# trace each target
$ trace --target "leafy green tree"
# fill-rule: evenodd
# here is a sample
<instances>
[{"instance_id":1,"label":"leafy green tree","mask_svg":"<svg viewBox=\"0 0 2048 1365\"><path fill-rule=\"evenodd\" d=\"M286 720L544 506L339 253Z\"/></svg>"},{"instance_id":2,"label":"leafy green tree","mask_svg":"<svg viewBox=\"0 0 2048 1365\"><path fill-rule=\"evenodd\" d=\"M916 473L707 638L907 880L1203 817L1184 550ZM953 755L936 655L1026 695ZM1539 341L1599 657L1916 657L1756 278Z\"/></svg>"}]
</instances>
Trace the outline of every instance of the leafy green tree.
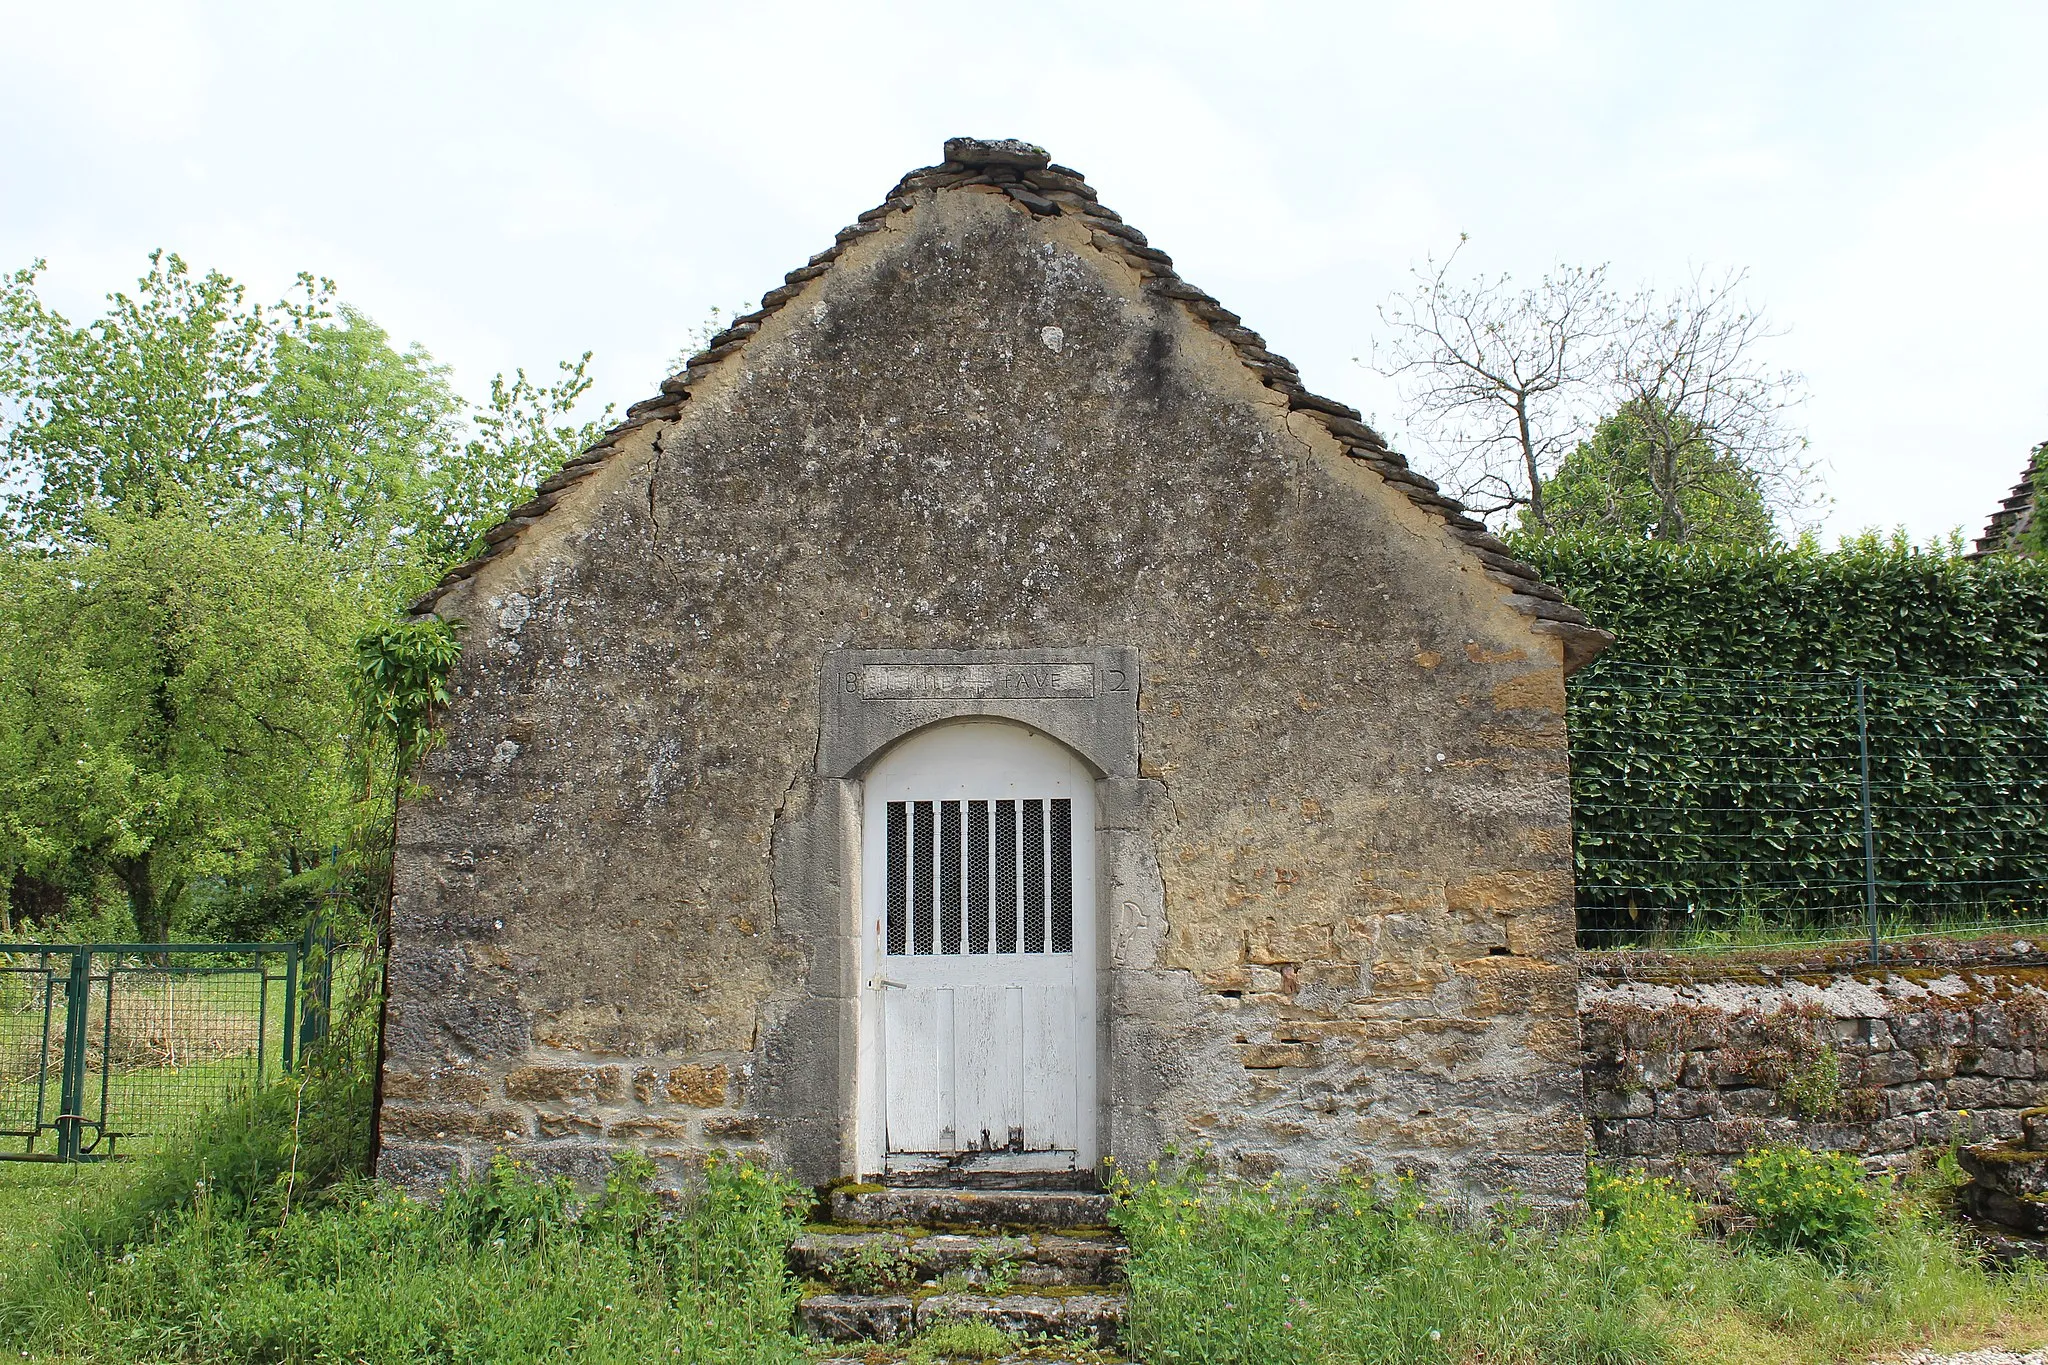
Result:
<instances>
[{"instance_id":1,"label":"leafy green tree","mask_svg":"<svg viewBox=\"0 0 2048 1365\"><path fill-rule=\"evenodd\" d=\"M534 383L521 368L509 382L501 373L492 380L488 401L469 418L473 435L459 446L447 446L434 461L427 480L420 534L427 558L442 564L467 558L481 548L483 535L511 507L526 500L541 479L595 442L613 419L610 405L590 421L576 422L572 414L594 383L587 371L592 355L586 351L576 362L559 362L559 378L546 385Z\"/></svg>"},{"instance_id":2,"label":"leafy green tree","mask_svg":"<svg viewBox=\"0 0 2048 1365\"><path fill-rule=\"evenodd\" d=\"M432 558L437 550L418 541L415 524L431 513L436 493L432 472L460 446L462 404L448 384L448 371L417 345L399 352L382 328L344 304L336 322L322 322L280 338L264 400L266 428L252 483L252 513L296 542L326 550L364 573L390 573Z\"/></svg>"},{"instance_id":3,"label":"leafy green tree","mask_svg":"<svg viewBox=\"0 0 2048 1365\"><path fill-rule=\"evenodd\" d=\"M332 573L330 558L269 530L210 524L198 514L121 517L102 513L88 527L95 545L61 559L13 555L1 608L9 640L0 679L0 801L10 812L0 864L37 872L83 858L118 880L141 939L161 941L184 889L195 876L233 877L326 843L345 799L344 661L375 607L368 595Z\"/></svg>"},{"instance_id":4,"label":"leafy green tree","mask_svg":"<svg viewBox=\"0 0 2048 1365\"><path fill-rule=\"evenodd\" d=\"M610 407L586 422L574 416L592 385L587 352L544 384L522 370L493 378L487 401L472 411L453 393L446 369L418 345L402 351L364 314L334 302L332 282L301 274L297 294L270 306L248 303L245 288L215 271L198 276L178 255L157 252L133 293L110 294L106 315L80 326L45 306L34 288L41 261L0 281L0 533L55 553L93 543L95 516L198 515L213 523L264 527L336 556L338 570L389 581L394 601L480 546L482 534L552 469L593 442L612 418Z\"/></svg>"},{"instance_id":5,"label":"leafy green tree","mask_svg":"<svg viewBox=\"0 0 2048 1365\"><path fill-rule=\"evenodd\" d=\"M235 281L159 251L132 292L111 294L105 315L75 326L37 296L40 263L0 280L0 883L43 906L47 889L118 881L142 938L162 938L181 903L238 904L250 887L277 889L328 844L375 836L397 784L362 777L380 762L363 751L411 741L378 738L350 717L374 698L351 693L355 642L461 556L551 469L592 443L611 413L578 422L576 410L592 386L587 353L548 383L497 376L485 404L471 411L423 348L400 349L364 314L334 301L332 283L305 275L284 301L258 306Z\"/></svg>"},{"instance_id":6,"label":"leafy green tree","mask_svg":"<svg viewBox=\"0 0 2048 1365\"><path fill-rule=\"evenodd\" d=\"M0 519L0 529L51 546L90 543L95 513L153 516L170 506L223 516L247 498L268 423L266 398L285 338L303 335L323 314L332 284L301 274L298 294L269 307L246 304L244 288L216 271L197 277L179 256L158 251L134 293L112 293L105 316L78 327L44 305L34 288L41 261L0 281L0 395L13 410L0 443L0 475L16 489Z\"/></svg>"},{"instance_id":7,"label":"leafy green tree","mask_svg":"<svg viewBox=\"0 0 2048 1365\"><path fill-rule=\"evenodd\" d=\"M1565 457L1555 474L1543 482L1541 503L1550 532L1587 534L1635 540L1763 546L1776 541L1776 529L1767 498L1753 470L1709 438L1692 430L1690 422L1655 403L1632 403L1598 423L1591 436ZM1520 529L1526 535L1540 532L1529 510L1523 510Z\"/></svg>"}]
</instances>

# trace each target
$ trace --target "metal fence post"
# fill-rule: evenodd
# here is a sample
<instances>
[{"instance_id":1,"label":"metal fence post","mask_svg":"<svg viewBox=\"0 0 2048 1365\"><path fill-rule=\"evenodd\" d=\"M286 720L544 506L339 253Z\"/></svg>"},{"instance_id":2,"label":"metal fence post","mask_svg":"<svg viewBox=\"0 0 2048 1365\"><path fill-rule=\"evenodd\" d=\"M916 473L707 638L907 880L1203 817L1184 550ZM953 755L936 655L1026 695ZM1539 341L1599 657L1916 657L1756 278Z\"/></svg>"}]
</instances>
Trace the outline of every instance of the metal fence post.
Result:
<instances>
[{"instance_id":1,"label":"metal fence post","mask_svg":"<svg viewBox=\"0 0 2048 1365\"><path fill-rule=\"evenodd\" d=\"M1867 920L1868 924L1870 961L1874 964L1881 960L1881 947L1877 900L1877 888L1870 772L1870 762L1865 679L1859 674L1855 681L1855 692L1861 777L1861 804Z\"/></svg>"},{"instance_id":2,"label":"metal fence post","mask_svg":"<svg viewBox=\"0 0 2048 1365\"><path fill-rule=\"evenodd\" d=\"M299 972L302 944L294 943L289 946L285 955L286 960L284 1009L281 1026L282 1064L283 1072L290 1073L295 1065L294 1046L298 1030Z\"/></svg>"},{"instance_id":3,"label":"metal fence post","mask_svg":"<svg viewBox=\"0 0 2048 1365\"><path fill-rule=\"evenodd\" d=\"M89 1021L91 948L80 947L72 951L67 985L66 1028L60 1075L60 1110L57 1120L58 1160L75 1162L80 1157L83 1101L87 1066L87 1036Z\"/></svg>"}]
</instances>

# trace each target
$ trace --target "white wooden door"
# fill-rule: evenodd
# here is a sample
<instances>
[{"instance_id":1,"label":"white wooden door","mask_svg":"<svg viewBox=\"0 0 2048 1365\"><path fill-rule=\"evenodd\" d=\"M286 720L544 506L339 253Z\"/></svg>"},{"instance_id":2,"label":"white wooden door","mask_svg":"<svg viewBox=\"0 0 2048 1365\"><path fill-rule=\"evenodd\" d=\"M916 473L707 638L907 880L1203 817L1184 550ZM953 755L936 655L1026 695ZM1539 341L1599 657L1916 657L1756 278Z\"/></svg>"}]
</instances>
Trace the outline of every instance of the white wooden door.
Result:
<instances>
[{"instance_id":1,"label":"white wooden door","mask_svg":"<svg viewBox=\"0 0 2048 1365\"><path fill-rule=\"evenodd\" d=\"M1065 746L1020 725L967 721L922 731L883 756L865 782L863 859L862 1170L900 1170L934 1166L1057 1169L1087 1168L1095 1163L1095 811L1093 776Z\"/></svg>"}]
</instances>

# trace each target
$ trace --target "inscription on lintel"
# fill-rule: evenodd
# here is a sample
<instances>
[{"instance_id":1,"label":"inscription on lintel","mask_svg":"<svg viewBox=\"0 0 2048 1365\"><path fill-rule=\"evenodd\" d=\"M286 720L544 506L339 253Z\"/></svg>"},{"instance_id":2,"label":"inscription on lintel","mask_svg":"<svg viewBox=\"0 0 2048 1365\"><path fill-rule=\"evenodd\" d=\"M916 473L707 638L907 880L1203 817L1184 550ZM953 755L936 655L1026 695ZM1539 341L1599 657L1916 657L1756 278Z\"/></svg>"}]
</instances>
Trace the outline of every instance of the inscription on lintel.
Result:
<instances>
[{"instance_id":1,"label":"inscription on lintel","mask_svg":"<svg viewBox=\"0 0 2048 1365\"><path fill-rule=\"evenodd\" d=\"M1091 699L1097 695L1096 668L1089 663L988 663L984 664L868 664L859 670L858 691L863 701L950 699L987 699L1044 700Z\"/></svg>"}]
</instances>

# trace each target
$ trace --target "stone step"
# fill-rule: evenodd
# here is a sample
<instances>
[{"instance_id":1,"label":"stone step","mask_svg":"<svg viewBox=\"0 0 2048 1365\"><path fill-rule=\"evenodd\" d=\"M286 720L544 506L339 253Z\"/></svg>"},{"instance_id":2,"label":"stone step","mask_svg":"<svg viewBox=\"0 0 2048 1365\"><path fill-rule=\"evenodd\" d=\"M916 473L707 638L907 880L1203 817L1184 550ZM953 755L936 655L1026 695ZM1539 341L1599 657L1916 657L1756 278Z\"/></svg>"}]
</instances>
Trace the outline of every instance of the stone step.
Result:
<instances>
[{"instance_id":1,"label":"stone step","mask_svg":"<svg viewBox=\"0 0 2048 1365\"><path fill-rule=\"evenodd\" d=\"M1073 1229L1107 1226L1112 1205L1108 1194L1062 1190L967 1190L948 1188L897 1188L855 1185L836 1189L831 1196L831 1211L834 1222L869 1227L904 1226L990 1229Z\"/></svg>"},{"instance_id":2,"label":"stone step","mask_svg":"<svg viewBox=\"0 0 2048 1365\"><path fill-rule=\"evenodd\" d=\"M1097 1192L1102 1187L1093 1169L1062 1172L990 1170L941 1166L926 1170L898 1170L881 1177L877 1182L891 1188L944 1188L990 1190L1024 1190Z\"/></svg>"},{"instance_id":3,"label":"stone step","mask_svg":"<svg viewBox=\"0 0 2048 1365\"><path fill-rule=\"evenodd\" d=\"M1115 1345L1126 1313L1123 1295L1107 1290L1049 1295L1022 1291L1000 1294L942 1293L915 1299L907 1295L816 1294L800 1301L797 1312L802 1328L813 1338L828 1342L874 1341L891 1342L938 1323L954 1320L982 1321L1016 1337L1041 1336L1099 1346Z\"/></svg>"},{"instance_id":4,"label":"stone step","mask_svg":"<svg viewBox=\"0 0 2048 1365\"><path fill-rule=\"evenodd\" d=\"M1122 1282L1127 1251L1119 1237L1075 1237L1056 1234L986 1235L900 1231L841 1232L827 1229L805 1233L790 1247L789 1264L795 1272L839 1289L860 1293L907 1289L944 1276L960 1276L976 1286L1003 1280L1026 1286L1108 1285Z\"/></svg>"}]
</instances>

